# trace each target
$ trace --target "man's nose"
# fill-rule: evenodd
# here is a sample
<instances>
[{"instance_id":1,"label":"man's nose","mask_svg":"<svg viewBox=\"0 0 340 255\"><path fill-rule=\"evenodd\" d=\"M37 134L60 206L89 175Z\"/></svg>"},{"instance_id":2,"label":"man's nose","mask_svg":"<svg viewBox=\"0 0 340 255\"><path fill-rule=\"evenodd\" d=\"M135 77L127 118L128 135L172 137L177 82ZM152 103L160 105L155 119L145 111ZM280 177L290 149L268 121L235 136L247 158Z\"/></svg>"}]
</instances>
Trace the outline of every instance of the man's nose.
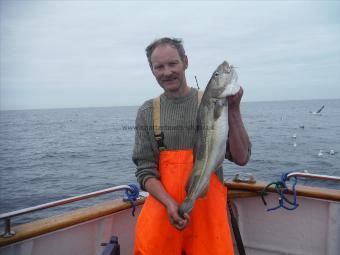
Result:
<instances>
[{"instance_id":1,"label":"man's nose","mask_svg":"<svg viewBox=\"0 0 340 255\"><path fill-rule=\"evenodd\" d=\"M172 74L172 68L168 66L167 65L164 69L164 75L166 75L167 76Z\"/></svg>"}]
</instances>

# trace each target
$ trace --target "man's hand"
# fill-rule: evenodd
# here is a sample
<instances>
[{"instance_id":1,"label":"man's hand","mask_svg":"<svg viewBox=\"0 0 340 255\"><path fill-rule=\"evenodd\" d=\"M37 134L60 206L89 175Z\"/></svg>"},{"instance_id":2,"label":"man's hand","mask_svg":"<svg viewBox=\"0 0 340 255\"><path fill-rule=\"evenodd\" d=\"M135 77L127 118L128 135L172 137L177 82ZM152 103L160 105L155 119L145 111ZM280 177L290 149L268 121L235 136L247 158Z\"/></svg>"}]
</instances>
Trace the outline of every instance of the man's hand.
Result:
<instances>
[{"instance_id":1,"label":"man's hand","mask_svg":"<svg viewBox=\"0 0 340 255\"><path fill-rule=\"evenodd\" d=\"M185 218L184 219L179 215L178 211L179 207L177 203L175 201L171 201L167 206L167 210L170 223L177 229L179 230L183 230L189 223L190 219L189 215L187 214L184 215Z\"/></svg>"},{"instance_id":2,"label":"man's hand","mask_svg":"<svg viewBox=\"0 0 340 255\"><path fill-rule=\"evenodd\" d=\"M166 208L168 215L169 220L172 226L173 225L176 229L181 230L182 230L188 225L190 218L188 214L184 215L185 219L184 219L180 216L178 212L179 206L177 202L167 193L162 184L158 179L154 178L150 178L146 181L145 186L146 190Z\"/></svg>"},{"instance_id":3,"label":"man's hand","mask_svg":"<svg viewBox=\"0 0 340 255\"><path fill-rule=\"evenodd\" d=\"M241 86L240 89L235 95L232 95L227 97L228 103L229 110L230 109L235 109L239 108L242 96L243 96L243 89Z\"/></svg>"}]
</instances>

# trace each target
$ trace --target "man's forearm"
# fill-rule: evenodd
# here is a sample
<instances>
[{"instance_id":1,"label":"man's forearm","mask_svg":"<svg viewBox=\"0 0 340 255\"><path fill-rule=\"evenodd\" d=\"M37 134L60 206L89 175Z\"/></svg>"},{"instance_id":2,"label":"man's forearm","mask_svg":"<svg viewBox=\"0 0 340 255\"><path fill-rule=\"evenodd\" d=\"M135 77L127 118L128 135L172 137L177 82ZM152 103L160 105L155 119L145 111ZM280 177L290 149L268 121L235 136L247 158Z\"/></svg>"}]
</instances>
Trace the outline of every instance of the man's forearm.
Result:
<instances>
[{"instance_id":1,"label":"man's forearm","mask_svg":"<svg viewBox=\"0 0 340 255\"><path fill-rule=\"evenodd\" d=\"M244 165L248 162L249 158L250 148L251 144L247 132L245 128L242 120L239 106L229 109L228 121L229 123L229 138L230 152L232 156L234 162L239 165Z\"/></svg>"},{"instance_id":2,"label":"man's forearm","mask_svg":"<svg viewBox=\"0 0 340 255\"><path fill-rule=\"evenodd\" d=\"M166 207L171 206L169 205L175 202L174 200L167 192L164 188L163 184L156 178L150 178L146 180L145 185L145 190L150 193L153 197Z\"/></svg>"}]
</instances>

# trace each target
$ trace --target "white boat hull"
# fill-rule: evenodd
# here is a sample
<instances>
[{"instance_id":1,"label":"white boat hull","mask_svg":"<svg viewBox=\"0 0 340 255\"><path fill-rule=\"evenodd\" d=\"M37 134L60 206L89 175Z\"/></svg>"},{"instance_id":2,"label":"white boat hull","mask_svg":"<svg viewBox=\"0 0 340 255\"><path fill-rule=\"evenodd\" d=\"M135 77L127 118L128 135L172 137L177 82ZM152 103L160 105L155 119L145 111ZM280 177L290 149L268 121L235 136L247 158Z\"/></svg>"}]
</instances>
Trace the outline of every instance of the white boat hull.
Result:
<instances>
[{"instance_id":1,"label":"white boat hull","mask_svg":"<svg viewBox=\"0 0 340 255\"><path fill-rule=\"evenodd\" d=\"M251 197L234 199L233 202L236 206L238 215L239 226L243 241L246 249L247 255L265 255L269 254L286 255L338 255L340 250L340 203L331 202L317 199L301 197L298 198L299 207L292 211L281 209L267 212L260 198L261 197ZM267 204L278 205L278 195L272 194L266 197Z\"/></svg>"},{"instance_id":2,"label":"white boat hull","mask_svg":"<svg viewBox=\"0 0 340 255\"><path fill-rule=\"evenodd\" d=\"M136 219L142 206L138 206L136 211L136 215L134 218L131 214L131 209L127 209L102 217L55 231L22 241L0 248L0 255L73 255L77 254L86 255L100 255L104 248L101 244L109 242L112 235L118 235L121 252L121 254L132 254L133 248L135 227Z\"/></svg>"}]
</instances>

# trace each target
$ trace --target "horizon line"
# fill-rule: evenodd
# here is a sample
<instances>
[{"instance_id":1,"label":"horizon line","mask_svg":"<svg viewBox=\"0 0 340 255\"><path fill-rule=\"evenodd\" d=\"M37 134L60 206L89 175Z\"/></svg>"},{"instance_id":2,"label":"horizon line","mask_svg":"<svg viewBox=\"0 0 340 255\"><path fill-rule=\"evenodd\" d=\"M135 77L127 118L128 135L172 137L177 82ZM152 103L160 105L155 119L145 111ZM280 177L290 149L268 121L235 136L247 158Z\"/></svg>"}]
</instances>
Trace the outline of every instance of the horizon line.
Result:
<instances>
[{"instance_id":1,"label":"horizon line","mask_svg":"<svg viewBox=\"0 0 340 255\"><path fill-rule=\"evenodd\" d=\"M69 106L62 107L64 106L59 107L35 108L27 108L7 109L1 109L0 107L0 112L11 111L23 111L44 110L59 110L66 109L64 110L71 109L77 109L98 108L103 108L124 107L139 107L142 105L113 105L109 106ZM340 100L340 96L339 98L329 98L309 99L292 99L272 100L263 100L241 101L241 103L262 103L279 102L300 101L313 101L328 100L326 101L333 100Z\"/></svg>"}]
</instances>

